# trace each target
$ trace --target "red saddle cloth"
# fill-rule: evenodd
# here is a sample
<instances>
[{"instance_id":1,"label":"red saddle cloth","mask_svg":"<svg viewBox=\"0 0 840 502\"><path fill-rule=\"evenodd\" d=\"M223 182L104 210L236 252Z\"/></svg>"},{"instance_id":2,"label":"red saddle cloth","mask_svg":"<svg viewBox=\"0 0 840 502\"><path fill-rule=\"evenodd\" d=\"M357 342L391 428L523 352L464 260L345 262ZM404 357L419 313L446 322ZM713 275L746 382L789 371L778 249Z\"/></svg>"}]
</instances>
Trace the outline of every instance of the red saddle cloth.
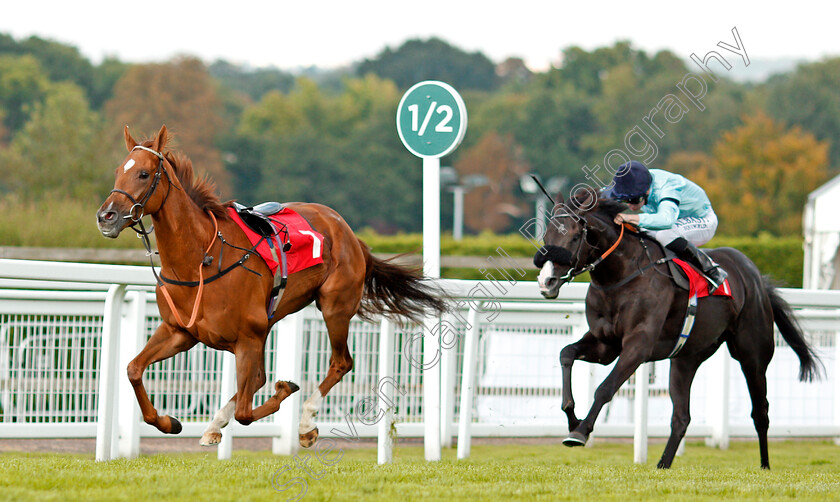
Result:
<instances>
[{"instance_id":1,"label":"red saddle cloth","mask_svg":"<svg viewBox=\"0 0 840 502\"><path fill-rule=\"evenodd\" d=\"M673 261L679 265L688 278L689 282L689 295L699 298L709 296L709 284L705 277L692 266L686 262L682 260L674 258ZM723 284L712 294L715 296L727 296L731 297L731 290L728 279L725 279Z\"/></svg>"},{"instance_id":2,"label":"red saddle cloth","mask_svg":"<svg viewBox=\"0 0 840 502\"><path fill-rule=\"evenodd\" d=\"M291 247L286 253L288 275L293 273L323 263L322 254L323 236L314 230L304 218L294 211L284 207L281 211L269 217L280 231L280 238L281 242L287 241L282 229L286 228L288 232L288 237ZM272 255L268 241L250 229L241 219L233 208L228 208L228 212L231 217L245 233L252 244L269 267L272 274L276 275L279 264ZM278 249L276 257L280 258L280 253Z\"/></svg>"}]
</instances>

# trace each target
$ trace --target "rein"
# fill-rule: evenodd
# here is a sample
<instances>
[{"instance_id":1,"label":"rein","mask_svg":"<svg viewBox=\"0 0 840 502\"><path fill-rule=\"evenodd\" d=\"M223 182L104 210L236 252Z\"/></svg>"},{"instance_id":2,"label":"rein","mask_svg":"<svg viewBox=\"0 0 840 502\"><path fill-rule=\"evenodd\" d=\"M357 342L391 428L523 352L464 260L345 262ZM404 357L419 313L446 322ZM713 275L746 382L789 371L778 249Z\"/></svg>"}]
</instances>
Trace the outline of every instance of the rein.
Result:
<instances>
[{"instance_id":1,"label":"rein","mask_svg":"<svg viewBox=\"0 0 840 502\"><path fill-rule=\"evenodd\" d=\"M157 273L152 257L156 253L152 250L149 236L153 230L146 231L142 221L138 220L139 230L133 228L141 239L147 252L154 277L176 319L177 323L184 329L188 329L193 326L201 299L204 285L211 283L240 266L246 270L260 276L261 274L248 268L244 264L256 250L256 245L250 249L240 248L225 241L222 235L218 230L218 223L212 212L207 212L214 224L214 232L210 244L204 254L205 258L199 266L199 281L182 281L171 279ZM223 270L221 268L221 252L219 262L219 272L205 280L203 276L203 266L208 265L213 260L209 253L217 237L226 245L247 251L240 259ZM166 283L178 286L193 287L198 286L199 288L189 323L184 324L166 288Z\"/></svg>"},{"instance_id":2,"label":"rein","mask_svg":"<svg viewBox=\"0 0 840 502\"><path fill-rule=\"evenodd\" d=\"M590 283L590 286L596 289L603 291L609 291L620 287L625 285L646 271L655 266L665 262L662 260L658 260L650 263L648 265L642 268L639 268L630 275L626 277L617 283L609 286L604 287L598 285L593 282Z\"/></svg>"},{"instance_id":3,"label":"rein","mask_svg":"<svg viewBox=\"0 0 840 502\"><path fill-rule=\"evenodd\" d=\"M666 258L655 260L651 257L647 247L644 243L643 239L639 237L641 243L650 262L649 264L644 267L637 268L634 272L618 282L609 286L600 286L593 282L590 283L590 286L598 290L605 291L609 291L624 286L637 277L644 274L644 272L658 265L666 263L670 259ZM628 229L633 232L637 232L636 228L629 224L623 222L622 226L627 226ZM610 252L619 243L617 242L610 248ZM600 263L600 259L595 262Z\"/></svg>"},{"instance_id":4,"label":"rein","mask_svg":"<svg viewBox=\"0 0 840 502\"><path fill-rule=\"evenodd\" d=\"M204 286L203 271L204 262L199 267L199 281L198 290L189 322L184 324L164 284L158 279L160 288L178 324L184 329L188 329L192 327L196 321L198 309L202 298ZM216 219L212 212L207 211L212 220L214 225L214 230L213 237L210 244L204 254L207 256L215 242L218 231L218 224Z\"/></svg>"},{"instance_id":5,"label":"rein","mask_svg":"<svg viewBox=\"0 0 840 502\"><path fill-rule=\"evenodd\" d=\"M591 287L601 291L609 291L624 286L648 270L658 265L665 264L673 258L665 257L654 260L643 238L639 236L640 241L649 262L645 267L639 267L631 274L614 284L605 287L597 285L594 281L589 283ZM692 329L697 312L697 294L689 296L685 319L675 345L667 357L672 358L678 354L688 340ZM625 228L634 233L639 232L634 226L624 222L621 226L621 230L618 238L600 257L579 271L575 271L573 266L560 280L568 280L586 271L591 271L614 251L620 243L624 235ZM583 221L582 233L583 238L577 252L578 262L584 244L588 229L585 219ZM641 255L637 263L641 261ZM653 269L661 274L659 270Z\"/></svg>"},{"instance_id":6,"label":"rein","mask_svg":"<svg viewBox=\"0 0 840 502\"><path fill-rule=\"evenodd\" d=\"M622 223L619 236L615 243L593 262L585 266L579 270L575 270L575 267L570 268L568 272L563 276L558 279L567 282L571 281L573 278L586 272L590 272L606 258L615 251L623 238L625 227L631 231L635 232L635 228L627 223ZM586 242L586 238L588 230L588 226L584 223L582 234L583 234L582 240L577 252L578 261L583 247L583 243Z\"/></svg>"},{"instance_id":7,"label":"rein","mask_svg":"<svg viewBox=\"0 0 840 502\"><path fill-rule=\"evenodd\" d=\"M138 144L132 149L139 149L147 151L158 157L159 161L153 180L145 194L139 202L126 191L119 189L113 189L110 193L118 193L127 197L133 204L128 214L122 218L133 220L130 226L142 241L150 262L152 272L163 295L179 326L184 329L190 329L196 322L198 309L203 295L204 285L214 281L240 266L253 273L260 274L244 266L244 263L256 249L259 243L250 249L240 248L225 241L218 229L218 223L215 216L211 211L206 211L213 222L214 228L213 235L210 244L204 254L204 259L199 266L199 281L180 281L169 279L157 273L152 257L156 253L152 248L149 236L153 231L154 227L146 229L142 220L146 204L153 195L162 176L166 176L170 188L167 192L160 207L166 202L173 186L178 187L173 184L164 165L164 157L161 153ZM203 276L203 267L210 264L213 258L209 254L217 238L224 244L247 251L239 260L223 270L221 268L221 252L219 262L219 272L205 280ZM191 287L198 286L198 291L189 321L185 325L166 287L165 283L174 285ZM135 209L139 209L139 214L135 216Z\"/></svg>"}]
</instances>

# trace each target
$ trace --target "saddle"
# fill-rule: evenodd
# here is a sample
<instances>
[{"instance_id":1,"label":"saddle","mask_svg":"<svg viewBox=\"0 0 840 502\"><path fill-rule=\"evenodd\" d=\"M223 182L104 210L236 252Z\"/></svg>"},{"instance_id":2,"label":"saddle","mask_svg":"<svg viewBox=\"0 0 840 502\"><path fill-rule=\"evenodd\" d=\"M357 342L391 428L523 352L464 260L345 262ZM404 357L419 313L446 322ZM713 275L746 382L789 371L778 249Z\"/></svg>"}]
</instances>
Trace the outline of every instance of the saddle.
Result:
<instances>
[{"instance_id":1,"label":"saddle","mask_svg":"<svg viewBox=\"0 0 840 502\"><path fill-rule=\"evenodd\" d=\"M702 270L686 260L679 258L674 252L659 244L665 254L664 260L667 260L670 274L677 287L699 297L710 296L731 296L731 289L727 279L713 292L709 291L709 287L712 283Z\"/></svg>"},{"instance_id":2,"label":"saddle","mask_svg":"<svg viewBox=\"0 0 840 502\"><path fill-rule=\"evenodd\" d=\"M698 297L708 296L708 280L702 272L692 265L678 257L675 252L667 248L651 236L639 230L640 237L654 243L663 251L664 257L656 261L657 264L664 263L668 265L670 275L675 285L689 293L688 302L682 328L673 349L669 354L668 359L676 356L688 340L693 326L697 311ZM726 281L712 294L731 296L728 281Z\"/></svg>"},{"instance_id":3,"label":"saddle","mask_svg":"<svg viewBox=\"0 0 840 502\"><path fill-rule=\"evenodd\" d=\"M249 228L262 237L270 238L276 234L277 230L269 218L269 216L273 215L279 212L284 208L283 204L276 202L265 202L252 207L247 207L234 201L233 206L240 218Z\"/></svg>"},{"instance_id":4,"label":"saddle","mask_svg":"<svg viewBox=\"0 0 840 502\"><path fill-rule=\"evenodd\" d=\"M674 282L677 287L686 291L690 291L690 284L688 276L684 270L675 260L679 260L674 252L664 247L657 241L660 247L663 251L665 255L664 259L668 266L670 274Z\"/></svg>"},{"instance_id":5,"label":"saddle","mask_svg":"<svg viewBox=\"0 0 840 502\"><path fill-rule=\"evenodd\" d=\"M271 318L282 297L287 282L288 274L286 253L292 248L288 232L285 228L279 228L269 217L283 210L283 204L276 202L265 202L252 207L247 207L234 201L233 208L244 224L268 243L271 255L276 262L281 264L275 275L273 287L270 296L268 311Z\"/></svg>"},{"instance_id":6,"label":"saddle","mask_svg":"<svg viewBox=\"0 0 840 502\"><path fill-rule=\"evenodd\" d=\"M645 239L655 244L661 250L665 256L654 263L659 264L667 264L669 272L674 284L680 289L687 291L691 295L695 295L699 297L718 295L725 296L731 296L731 291L728 280L721 285L713 292L708 292L709 280L703 272L694 265L678 257L676 253L663 245L650 235L641 230L637 232L641 238Z\"/></svg>"}]
</instances>

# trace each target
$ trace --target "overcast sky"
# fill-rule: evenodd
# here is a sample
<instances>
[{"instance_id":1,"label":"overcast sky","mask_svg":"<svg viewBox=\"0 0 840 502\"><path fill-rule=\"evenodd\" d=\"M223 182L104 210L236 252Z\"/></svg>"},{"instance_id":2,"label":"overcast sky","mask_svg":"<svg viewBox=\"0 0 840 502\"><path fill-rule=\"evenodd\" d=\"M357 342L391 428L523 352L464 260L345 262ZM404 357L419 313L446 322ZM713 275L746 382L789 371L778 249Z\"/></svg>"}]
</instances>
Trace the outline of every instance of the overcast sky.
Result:
<instances>
[{"instance_id":1,"label":"overcast sky","mask_svg":"<svg viewBox=\"0 0 840 502\"><path fill-rule=\"evenodd\" d=\"M395 48L407 39L437 36L466 51L481 51L496 63L510 56L522 57L532 69L543 70L556 61L561 49L575 44L587 49L610 45L617 40L631 40L635 47L652 52L667 48L686 60L693 52L701 56L716 48L718 40L733 44L731 29L737 27L749 58L797 58L815 60L830 55L840 56L840 38L836 34L840 8L835 3L806 0L749 4L735 1L663 2L569 2L541 0L496 1L420 0L412 2L392 0L320 1L181 1L157 2L24 0L3 3L0 9L0 31L19 39L34 35L74 45L96 64L107 55L129 62L164 61L178 54L193 54L208 62L220 59L257 66L275 66L286 69L303 66L338 67L375 55L387 46Z\"/></svg>"}]
</instances>

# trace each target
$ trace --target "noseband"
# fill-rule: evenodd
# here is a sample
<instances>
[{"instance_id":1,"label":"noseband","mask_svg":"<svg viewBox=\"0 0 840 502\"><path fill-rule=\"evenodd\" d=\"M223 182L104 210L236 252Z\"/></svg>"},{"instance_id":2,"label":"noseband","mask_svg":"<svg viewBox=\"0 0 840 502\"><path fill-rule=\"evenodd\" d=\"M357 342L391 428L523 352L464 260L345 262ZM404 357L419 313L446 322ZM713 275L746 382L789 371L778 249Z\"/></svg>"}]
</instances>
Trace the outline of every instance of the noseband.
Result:
<instances>
[{"instance_id":1,"label":"noseband","mask_svg":"<svg viewBox=\"0 0 840 502\"><path fill-rule=\"evenodd\" d=\"M129 214L123 217L125 219L131 219L132 223L130 227L135 230L138 234L149 234L152 230L145 231L142 221L144 214L145 206L155 192L159 184L162 174L166 176L171 189L173 185L167 171L164 167L164 156L159 152L141 145L136 145L131 151L139 149L149 152L156 156L159 160L159 162L152 181L144 196L138 201L126 191L119 189L112 189L110 193L118 193L127 197L133 204L129 211ZM164 204L170 192L168 190L164 202ZM140 228L139 230L134 226L139 224Z\"/></svg>"}]
</instances>

